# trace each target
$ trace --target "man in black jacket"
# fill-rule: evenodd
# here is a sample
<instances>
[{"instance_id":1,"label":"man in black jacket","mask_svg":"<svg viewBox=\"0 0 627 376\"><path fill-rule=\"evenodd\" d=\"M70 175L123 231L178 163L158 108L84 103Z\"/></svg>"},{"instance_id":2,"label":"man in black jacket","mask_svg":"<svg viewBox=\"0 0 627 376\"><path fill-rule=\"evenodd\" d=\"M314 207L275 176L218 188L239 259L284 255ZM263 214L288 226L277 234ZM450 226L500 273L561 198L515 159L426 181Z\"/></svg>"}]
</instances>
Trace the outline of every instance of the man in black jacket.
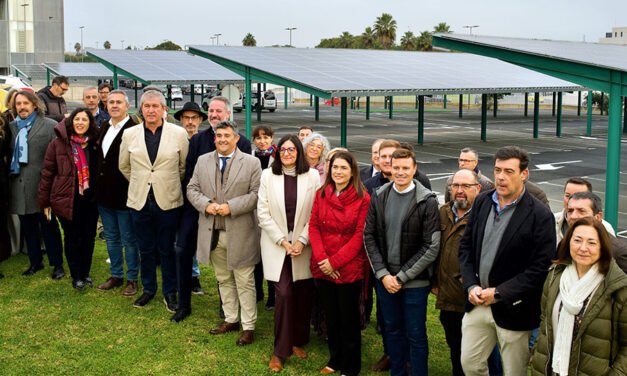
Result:
<instances>
[{"instance_id":1,"label":"man in black jacket","mask_svg":"<svg viewBox=\"0 0 627 376\"><path fill-rule=\"evenodd\" d=\"M69 81L67 77L63 76L57 76L53 78L51 86L47 86L38 91L37 94L44 104L45 108L45 116L59 122L64 119L67 114L67 106L63 96L69 89Z\"/></svg>"},{"instance_id":2,"label":"man in black jacket","mask_svg":"<svg viewBox=\"0 0 627 376\"><path fill-rule=\"evenodd\" d=\"M412 151L400 147L392 154L392 173L393 181L382 186L373 193L364 231L364 243L376 280L377 297L381 304L384 324L383 328L385 347L390 360L390 371L392 375L405 374L408 362L413 374L427 375L428 346L426 332L426 311L433 265L439 253L440 231L438 205L436 195L415 179L416 165L415 156Z\"/></svg>"},{"instance_id":3,"label":"man in black jacket","mask_svg":"<svg viewBox=\"0 0 627 376\"><path fill-rule=\"evenodd\" d=\"M527 191L524 184L529 175L528 166L529 161L527 152L513 145L499 149L495 154L494 178L496 188L480 195L476 200L460 245L459 258L464 290L467 294L466 313L462 322L462 353L461 358L463 370L466 375L487 375L487 360L498 340L503 361L503 370L505 375L526 375L529 356L528 342L531 331L539 325L541 291L554 252L555 236L554 218L550 210Z\"/></svg>"}]
</instances>

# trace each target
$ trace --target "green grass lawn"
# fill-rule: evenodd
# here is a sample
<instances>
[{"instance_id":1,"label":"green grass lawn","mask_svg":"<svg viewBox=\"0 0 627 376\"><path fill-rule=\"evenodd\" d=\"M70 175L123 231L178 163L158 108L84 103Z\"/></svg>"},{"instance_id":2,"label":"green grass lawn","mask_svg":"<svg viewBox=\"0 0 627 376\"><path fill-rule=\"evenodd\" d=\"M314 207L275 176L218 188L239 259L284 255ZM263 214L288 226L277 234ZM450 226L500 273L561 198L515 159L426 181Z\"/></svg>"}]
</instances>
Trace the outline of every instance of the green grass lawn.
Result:
<instances>
[{"instance_id":1,"label":"green grass lawn","mask_svg":"<svg viewBox=\"0 0 627 376\"><path fill-rule=\"evenodd\" d=\"M210 268L201 266L201 280L207 295L192 297L193 315L180 324L171 323L160 292L148 306L138 310L132 306L133 299L120 295L121 290L102 291L92 288L82 292L72 290L69 276L60 281L50 279L51 270L47 267L32 277L20 276L29 264L26 255L18 255L0 264L0 269L5 275L0 284L0 375L272 375L267 366L273 347L273 313L265 311L260 302L255 343L244 348L234 345L239 334L231 333L220 336L211 336L208 331L219 322L216 281ZM428 309L429 365L431 375L450 375L449 354L432 296ZM288 359L282 375L315 375L324 367L328 354L325 342L312 333L312 341L305 348L309 355L307 360ZM376 334L373 322L362 334L362 375L379 374L369 371L369 366L381 356L381 338ZM92 276L96 284L102 283L109 275L106 249L103 241L97 241L92 270Z\"/></svg>"}]
</instances>

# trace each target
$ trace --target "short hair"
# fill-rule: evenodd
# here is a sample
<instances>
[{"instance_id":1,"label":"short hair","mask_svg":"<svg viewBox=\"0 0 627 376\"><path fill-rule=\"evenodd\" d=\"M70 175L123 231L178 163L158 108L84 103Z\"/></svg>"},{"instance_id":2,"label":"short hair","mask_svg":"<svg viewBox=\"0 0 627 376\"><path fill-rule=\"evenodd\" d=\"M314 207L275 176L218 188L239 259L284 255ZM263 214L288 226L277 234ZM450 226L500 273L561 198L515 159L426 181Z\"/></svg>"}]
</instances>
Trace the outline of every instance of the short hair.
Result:
<instances>
[{"instance_id":1,"label":"short hair","mask_svg":"<svg viewBox=\"0 0 627 376\"><path fill-rule=\"evenodd\" d=\"M588 191L584 192L577 192L570 196L569 201L576 200L590 200L593 213L595 215L602 212L602 201L600 197L594 193Z\"/></svg>"},{"instance_id":2,"label":"short hair","mask_svg":"<svg viewBox=\"0 0 627 376\"><path fill-rule=\"evenodd\" d=\"M517 146L506 146L498 149L493 157L495 161L499 160L518 159L519 163L520 171L523 171L528 168L529 161L529 157L527 152L523 149Z\"/></svg>"},{"instance_id":3,"label":"short hair","mask_svg":"<svg viewBox=\"0 0 627 376\"><path fill-rule=\"evenodd\" d=\"M299 133L301 130L309 130L313 133L314 131L312 127L310 126L302 126L298 129Z\"/></svg>"},{"instance_id":4,"label":"short hair","mask_svg":"<svg viewBox=\"0 0 627 376\"><path fill-rule=\"evenodd\" d=\"M304 150L302 144L296 135L291 134L285 136L280 139L277 145L277 149L278 157L274 159L271 167L273 175L283 175L281 157L281 152L280 152L282 145L288 141L291 141L295 146L297 151L296 164L296 174L298 175L308 173L310 168L307 162L304 154Z\"/></svg>"},{"instance_id":5,"label":"short hair","mask_svg":"<svg viewBox=\"0 0 627 376\"><path fill-rule=\"evenodd\" d=\"M69 81L68 77L61 75L57 76L52 79L52 85L56 85L55 84L60 86L61 84L65 84L69 85Z\"/></svg>"},{"instance_id":6,"label":"short hair","mask_svg":"<svg viewBox=\"0 0 627 376\"><path fill-rule=\"evenodd\" d=\"M131 103L130 102L128 96L125 91L118 89L114 89L116 90L112 90L109 94L109 95L108 99L109 97L110 99L111 95L120 94L118 95L123 95L124 98L127 104Z\"/></svg>"},{"instance_id":7,"label":"short hair","mask_svg":"<svg viewBox=\"0 0 627 376\"><path fill-rule=\"evenodd\" d=\"M17 96L23 96L27 98L27 100L33 104L35 108L35 112L40 116L45 116L45 106L44 104L37 95L30 91L20 90L15 95L12 107L13 114L17 117L18 113L16 107L16 102Z\"/></svg>"},{"instance_id":8,"label":"short hair","mask_svg":"<svg viewBox=\"0 0 627 376\"><path fill-rule=\"evenodd\" d=\"M415 167L417 164L415 157L415 153L411 150L404 148L397 148L392 155L392 160L397 159L402 159L411 158Z\"/></svg>"},{"instance_id":9,"label":"short hair","mask_svg":"<svg viewBox=\"0 0 627 376\"><path fill-rule=\"evenodd\" d=\"M472 153L477 161L479 158L478 152L474 149L469 147L466 147L460 150L460 154L463 153Z\"/></svg>"},{"instance_id":10,"label":"short hair","mask_svg":"<svg viewBox=\"0 0 627 376\"><path fill-rule=\"evenodd\" d=\"M94 90L98 91L98 88L94 86L88 86L83 89L83 97L84 97L86 92Z\"/></svg>"},{"instance_id":11,"label":"short hair","mask_svg":"<svg viewBox=\"0 0 627 376\"><path fill-rule=\"evenodd\" d=\"M319 133L314 132L303 140L302 145L303 143L303 149L306 149L308 145L312 142L319 139L323 146L323 150L320 159L319 163L324 163L328 154L329 150L331 149L330 144L326 137L325 137Z\"/></svg>"},{"instance_id":12,"label":"short hair","mask_svg":"<svg viewBox=\"0 0 627 376\"><path fill-rule=\"evenodd\" d=\"M412 152L416 150L414 148L410 143L406 142L399 142L400 144L400 148L403 148L412 151Z\"/></svg>"},{"instance_id":13,"label":"short hair","mask_svg":"<svg viewBox=\"0 0 627 376\"><path fill-rule=\"evenodd\" d=\"M567 184L584 185L586 186L588 191L592 193L592 184L587 180L583 178L579 177L572 177L568 179L564 185L564 189L566 189Z\"/></svg>"},{"instance_id":14,"label":"short hair","mask_svg":"<svg viewBox=\"0 0 627 376\"><path fill-rule=\"evenodd\" d=\"M359 169L356 158L350 152L343 150L337 150L331 158L329 166L329 171L332 168L334 161L338 159L342 159L346 161L350 166L352 176L351 176L348 184L353 186L358 196L358 197L362 198L365 191L366 190L359 176ZM325 181L323 185L320 189L320 193L321 197L325 197L325 191L326 187L332 184L335 184L333 180L331 170L326 175Z\"/></svg>"},{"instance_id":15,"label":"short hair","mask_svg":"<svg viewBox=\"0 0 627 376\"><path fill-rule=\"evenodd\" d=\"M159 99L160 103L162 106L166 106L166 101L164 95L160 91L156 90L150 90L143 93L140 100L140 108L142 107L146 99Z\"/></svg>"},{"instance_id":16,"label":"short hair","mask_svg":"<svg viewBox=\"0 0 627 376\"><path fill-rule=\"evenodd\" d=\"M392 147L396 149L400 148L401 146L400 142L390 139L384 139L379 146L379 151L386 148L390 148Z\"/></svg>"},{"instance_id":17,"label":"short hair","mask_svg":"<svg viewBox=\"0 0 627 376\"><path fill-rule=\"evenodd\" d=\"M348 152L348 149L346 148L340 147L337 147L330 149L324 162L329 161L329 163L331 159L334 155L336 153L339 151L343 151Z\"/></svg>"},{"instance_id":18,"label":"short hair","mask_svg":"<svg viewBox=\"0 0 627 376\"><path fill-rule=\"evenodd\" d=\"M216 101L223 102L227 109L228 110L230 111L231 107L231 103L230 103L229 99L223 96L215 96L213 97L212 97L209 103L210 106L214 101Z\"/></svg>"},{"instance_id":19,"label":"short hair","mask_svg":"<svg viewBox=\"0 0 627 376\"><path fill-rule=\"evenodd\" d=\"M90 140L96 140L99 132L97 127L95 121L94 117L89 109L85 107L79 107L74 110L65 120L65 124L66 130L68 137L75 134L73 126L73 120L79 113L84 112L86 113L89 120L89 127L86 133Z\"/></svg>"},{"instance_id":20,"label":"short hair","mask_svg":"<svg viewBox=\"0 0 627 376\"><path fill-rule=\"evenodd\" d=\"M107 89L111 90L111 86L106 82L104 82L98 85L98 91L100 91L105 88L109 88Z\"/></svg>"},{"instance_id":21,"label":"short hair","mask_svg":"<svg viewBox=\"0 0 627 376\"><path fill-rule=\"evenodd\" d=\"M553 263L560 263L571 262L572 258L570 252L570 242L573 236L575 229L580 226L589 226L594 228L598 235L600 243L600 257L598 261L598 269L601 274L606 275L609 269L609 266L612 259L611 241L606 229L601 222L596 220L593 218L585 217L587 218L581 218L574 222L569 228L558 248L558 258Z\"/></svg>"},{"instance_id":22,"label":"short hair","mask_svg":"<svg viewBox=\"0 0 627 376\"><path fill-rule=\"evenodd\" d=\"M271 127L263 125L259 125L254 128L252 134L253 139L259 137L260 133L264 133L266 135L270 137L273 137L274 133Z\"/></svg>"},{"instance_id":23,"label":"short hair","mask_svg":"<svg viewBox=\"0 0 627 376\"><path fill-rule=\"evenodd\" d=\"M235 135L239 135L237 123L235 121L225 120L216 125L215 130L222 129L230 128L233 132Z\"/></svg>"},{"instance_id":24,"label":"short hair","mask_svg":"<svg viewBox=\"0 0 627 376\"><path fill-rule=\"evenodd\" d=\"M463 171L466 172L471 173L472 177L473 175L474 183L476 184L480 184L479 181L479 177L477 173L473 170L459 169L451 178L451 185L454 178L456 174Z\"/></svg>"}]
</instances>

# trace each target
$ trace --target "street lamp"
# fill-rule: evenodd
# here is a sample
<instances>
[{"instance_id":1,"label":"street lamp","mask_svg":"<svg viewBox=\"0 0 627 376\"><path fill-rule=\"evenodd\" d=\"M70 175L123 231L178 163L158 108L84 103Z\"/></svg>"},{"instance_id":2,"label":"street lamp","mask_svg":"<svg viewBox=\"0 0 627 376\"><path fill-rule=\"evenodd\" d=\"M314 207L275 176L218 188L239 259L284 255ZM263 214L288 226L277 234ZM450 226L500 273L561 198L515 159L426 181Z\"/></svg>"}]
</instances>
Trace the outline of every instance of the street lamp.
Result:
<instances>
[{"instance_id":1,"label":"street lamp","mask_svg":"<svg viewBox=\"0 0 627 376\"><path fill-rule=\"evenodd\" d=\"M298 29L295 27L289 27L284 29L289 31L289 46L292 47L292 31Z\"/></svg>"},{"instance_id":2,"label":"street lamp","mask_svg":"<svg viewBox=\"0 0 627 376\"><path fill-rule=\"evenodd\" d=\"M218 34L213 35L217 38L216 41L217 46L221 45L219 43L219 37L223 34L219 33L216 33Z\"/></svg>"},{"instance_id":3,"label":"street lamp","mask_svg":"<svg viewBox=\"0 0 627 376\"><path fill-rule=\"evenodd\" d=\"M124 48L124 40L121 40L122 48L123 50Z\"/></svg>"},{"instance_id":4,"label":"street lamp","mask_svg":"<svg viewBox=\"0 0 627 376\"><path fill-rule=\"evenodd\" d=\"M26 7L30 5L27 3L23 3L25 4L21 4L22 9L23 7L23 12L24 20L23 18L24 28L24 32L23 36L24 46L23 44L24 52L24 64L26 64L27 41L26 32Z\"/></svg>"},{"instance_id":5,"label":"street lamp","mask_svg":"<svg viewBox=\"0 0 627 376\"><path fill-rule=\"evenodd\" d=\"M216 37L215 36L211 36L210 38L212 42L212 46L215 46L215 41Z\"/></svg>"},{"instance_id":6,"label":"street lamp","mask_svg":"<svg viewBox=\"0 0 627 376\"><path fill-rule=\"evenodd\" d=\"M473 28L477 28L480 26L478 25L466 25L462 27L465 28L469 29L469 34L472 35L472 30Z\"/></svg>"},{"instance_id":7,"label":"street lamp","mask_svg":"<svg viewBox=\"0 0 627 376\"><path fill-rule=\"evenodd\" d=\"M79 29L80 29L81 37L81 45L80 43L81 51L81 62L84 62L84 53L83 36L83 31L85 27L86 26L80 26Z\"/></svg>"}]
</instances>

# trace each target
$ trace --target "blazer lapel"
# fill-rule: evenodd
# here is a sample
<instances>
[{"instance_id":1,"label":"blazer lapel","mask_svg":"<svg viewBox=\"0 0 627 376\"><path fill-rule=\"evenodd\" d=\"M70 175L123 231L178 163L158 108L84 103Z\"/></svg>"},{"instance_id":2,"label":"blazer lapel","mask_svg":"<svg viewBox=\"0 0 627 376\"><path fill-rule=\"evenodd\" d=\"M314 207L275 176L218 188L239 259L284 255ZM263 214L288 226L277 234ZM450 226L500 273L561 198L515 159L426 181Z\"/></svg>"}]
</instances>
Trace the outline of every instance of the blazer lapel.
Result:
<instances>
[{"instance_id":1,"label":"blazer lapel","mask_svg":"<svg viewBox=\"0 0 627 376\"><path fill-rule=\"evenodd\" d=\"M273 182L271 185L272 192L269 192L269 195L274 195L274 200L270 200L277 203L279 211L280 219L280 224L283 230L287 231L287 221L285 203L284 180L284 175L277 175L271 174Z\"/></svg>"},{"instance_id":2,"label":"blazer lapel","mask_svg":"<svg viewBox=\"0 0 627 376\"><path fill-rule=\"evenodd\" d=\"M239 151L236 151L232 159L231 164L229 171L229 175L224 190L225 192L229 190L236 180L240 172L242 165L243 154Z\"/></svg>"},{"instance_id":3,"label":"blazer lapel","mask_svg":"<svg viewBox=\"0 0 627 376\"><path fill-rule=\"evenodd\" d=\"M295 212L294 229L300 226L301 213L303 209L301 204L306 201L305 198L306 198L307 190L308 185L306 180L307 180L310 174L301 174L297 175L297 203Z\"/></svg>"},{"instance_id":4,"label":"blazer lapel","mask_svg":"<svg viewBox=\"0 0 627 376\"><path fill-rule=\"evenodd\" d=\"M208 162L206 168L202 169L206 171L206 184L209 191L209 198L213 200L216 198L216 186L217 182L214 181L216 175L217 153L213 152L209 155ZM204 186L203 182L200 183ZM199 175L202 176L204 175Z\"/></svg>"},{"instance_id":5,"label":"blazer lapel","mask_svg":"<svg viewBox=\"0 0 627 376\"><path fill-rule=\"evenodd\" d=\"M167 142L169 135L170 128L166 125L168 124L164 122L162 126L162 131L159 146L157 153L157 155L155 159L154 166L158 165L161 160L161 159L163 152L164 147L167 145ZM145 141L144 144L145 146ZM147 153L147 148L146 151Z\"/></svg>"},{"instance_id":6,"label":"blazer lapel","mask_svg":"<svg viewBox=\"0 0 627 376\"><path fill-rule=\"evenodd\" d=\"M527 217L531 214L532 210L531 211L532 201L528 201L528 192L525 192L519 203L517 205L510 221L501 239L497 253L495 257L495 263L497 258L501 255L516 232L520 229L527 219Z\"/></svg>"},{"instance_id":7,"label":"blazer lapel","mask_svg":"<svg viewBox=\"0 0 627 376\"><path fill-rule=\"evenodd\" d=\"M44 128L45 124L42 123L44 123L43 118L37 117L34 121L31 130L28 132L27 139L29 142L38 133Z\"/></svg>"}]
</instances>

